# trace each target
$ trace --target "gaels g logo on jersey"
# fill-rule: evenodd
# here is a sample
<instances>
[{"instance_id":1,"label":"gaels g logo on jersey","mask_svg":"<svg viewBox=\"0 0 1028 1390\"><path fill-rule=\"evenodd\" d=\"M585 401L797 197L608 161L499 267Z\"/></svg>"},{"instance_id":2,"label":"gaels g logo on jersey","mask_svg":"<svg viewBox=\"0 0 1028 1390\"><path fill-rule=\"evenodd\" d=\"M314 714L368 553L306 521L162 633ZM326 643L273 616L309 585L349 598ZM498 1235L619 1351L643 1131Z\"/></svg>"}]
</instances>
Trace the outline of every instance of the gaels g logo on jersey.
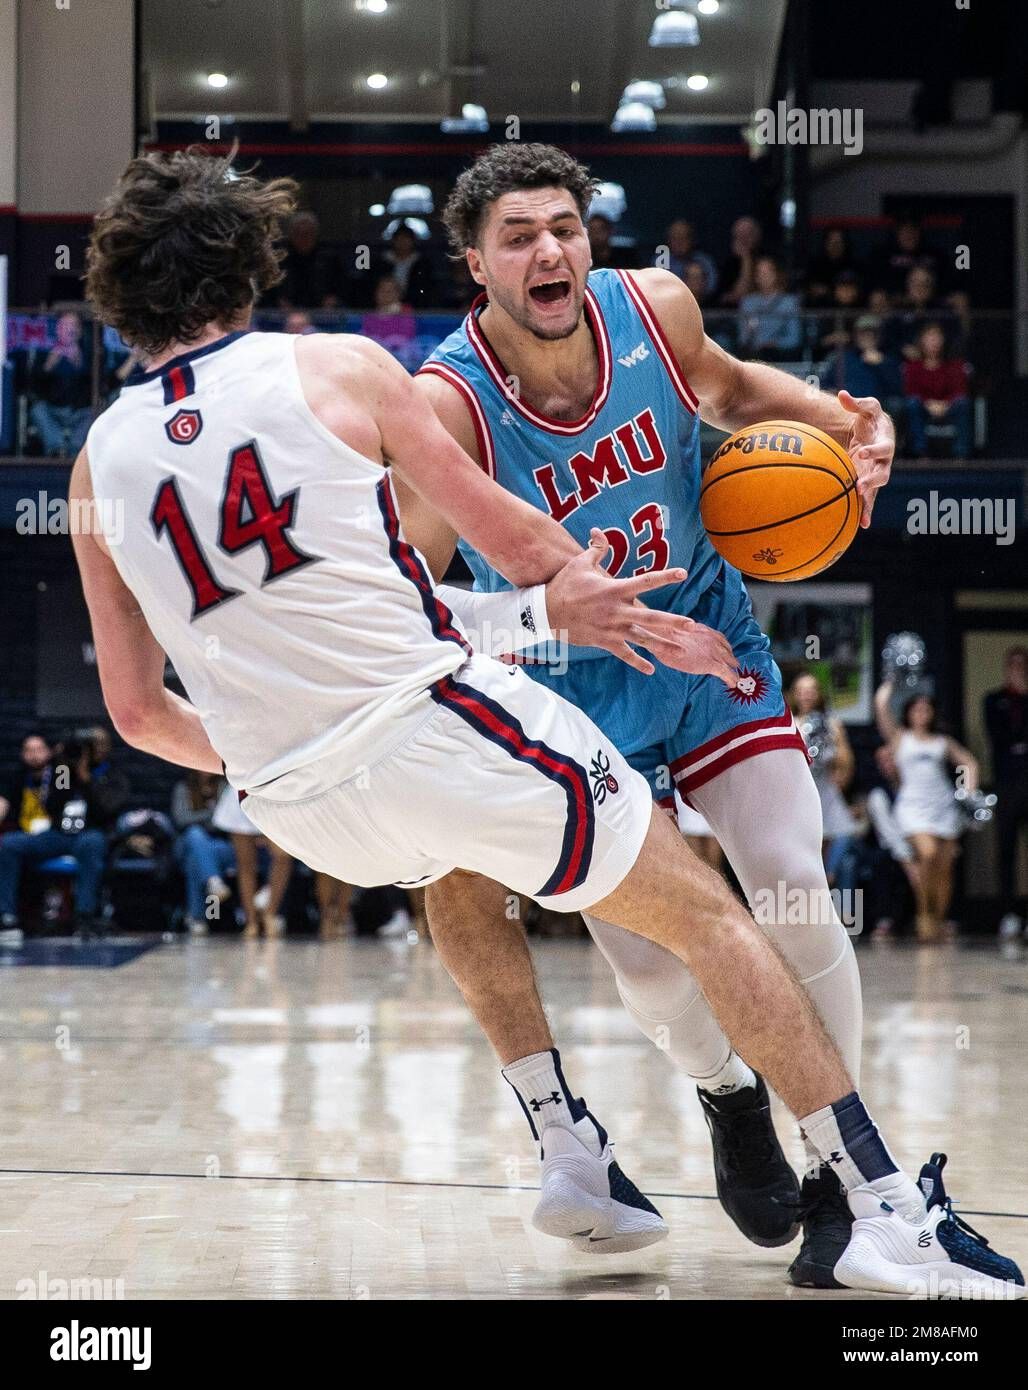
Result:
<instances>
[{"instance_id":1,"label":"gaels g logo on jersey","mask_svg":"<svg viewBox=\"0 0 1028 1390\"><path fill-rule=\"evenodd\" d=\"M178 445L185 445L191 443L199 434L204 426L199 410L193 409L180 409L164 426L166 434L171 442Z\"/></svg>"}]
</instances>

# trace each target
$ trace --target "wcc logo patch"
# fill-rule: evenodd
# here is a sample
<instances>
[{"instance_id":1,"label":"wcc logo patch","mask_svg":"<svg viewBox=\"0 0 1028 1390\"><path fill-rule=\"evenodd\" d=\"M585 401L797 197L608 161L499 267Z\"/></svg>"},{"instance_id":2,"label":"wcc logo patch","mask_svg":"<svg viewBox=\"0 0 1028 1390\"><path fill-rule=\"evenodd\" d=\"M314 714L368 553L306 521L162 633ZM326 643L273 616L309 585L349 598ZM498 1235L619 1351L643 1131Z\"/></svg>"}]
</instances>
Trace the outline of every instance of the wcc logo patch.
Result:
<instances>
[{"instance_id":1,"label":"wcc logo patch","mask_svg":"<svg viewBox=\"0 0 1028 1390\"><path fill-rule=\"evenodd\" d=\"M180 409L171 419L165 422L164 426L166 434L171 442L178 445L186 445L192 442L199 434L204 426L199 410L193 409Z\"/></svg>"},{"instance_id":2,"label":"wcc logo patch","mask_svg":"<svg viewBox=\"0 0 1028 1390\"><path fill-rule=\"evenodd\" d=\"M593 791L594 801L599 805L603 804L608 794L616 794L619 790L619 784L616 778L610 771L610 760L600 749L591 761L590 770L590 776L593 782Z\"/></svg>"}]
</instances>

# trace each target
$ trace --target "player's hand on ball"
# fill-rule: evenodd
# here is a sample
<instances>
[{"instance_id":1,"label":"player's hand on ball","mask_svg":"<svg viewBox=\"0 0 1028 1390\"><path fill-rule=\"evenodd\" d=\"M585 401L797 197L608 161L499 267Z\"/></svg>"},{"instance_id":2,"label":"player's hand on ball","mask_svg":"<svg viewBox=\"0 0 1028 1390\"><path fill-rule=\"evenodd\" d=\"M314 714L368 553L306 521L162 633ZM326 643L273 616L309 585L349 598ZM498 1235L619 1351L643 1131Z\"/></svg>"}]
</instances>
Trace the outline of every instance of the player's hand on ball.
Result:
<instances>
[{"instance_id":1,"label":"player's hand on ball","mask_svg":"<svg viewBox=\"0 0 1028 1390\"><path fill-rule=\"evenodd\" d=\"M895 432L892 422L875 397L855 398L847 390L839 390L838 397L842 407L854 416L847 448L858 474L857 491L862 500L861 527L869 528L876 494L889 480L895 447Z\"/></svg>"},{"instance_id":2,"label":"player's hand on ball","mask_svg":"<svg viewBox=\"0 0 1028 1390\"><path fill-rule=\"evenodd\" d=\"M684 581L687 572L680 568L654 572L625 579L613 579L602 566L610 545L601 529L593 528L588 549L567 563L547 585L546 598L550 629L564 633L576 645L600 647L647 675L654 674L654 665L632 649L630 642L646 646L658 658L673 668L700 674L717 674L728 682L727 670L732 661L732 651L723 637L684 617L648 608L639 601L639 594Z\"/></svg>"}]
</instances>

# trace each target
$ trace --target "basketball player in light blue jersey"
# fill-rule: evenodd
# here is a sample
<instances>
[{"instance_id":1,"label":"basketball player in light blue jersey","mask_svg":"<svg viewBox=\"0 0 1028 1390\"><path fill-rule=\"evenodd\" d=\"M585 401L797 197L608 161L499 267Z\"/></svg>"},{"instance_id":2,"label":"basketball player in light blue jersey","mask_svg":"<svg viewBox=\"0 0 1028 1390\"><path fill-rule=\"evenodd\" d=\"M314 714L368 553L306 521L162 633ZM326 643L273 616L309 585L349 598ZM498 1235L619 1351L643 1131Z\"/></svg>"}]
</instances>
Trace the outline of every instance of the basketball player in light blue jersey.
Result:
<instances>
[{"instance_id":1,"label":"basketball player in light blue jersey","mask_svg":"<svg viewBox=\"0 0 1028 1390\"><path fill-rule=\"evenodd\" d=\"M848 447L858 471L863 525L869 525L875 493L887 481L894 447L893 425L876 400L817 392L778 369L733 358L705 336L699 307L681 280L661 269L592 272L583 217L594 187L586 169L554 146L509 144L483 154L458 180L444 214L452 240L484 292L463 323L428 359L417 380L451 435L504 487L562 523L584 545L600 527L609 545L608 569L623 576L682 566L689 577L645 598L725 634L739 670L734 682L661 668L648 677L599 649L553 650L527 642L547 637L544 594L513 589L477 552L462 545L479 593L479 642L495 654L513 650L528 673L586 711L648 780L655 798L672 810L675 789L707 819L762 924L805 985L853 1073L859 1074L862 996L853 946L829 902L822 857L820 803L766 638L756 624L740 574L716 554L699 521L700 418L730 432L763 419L796 419L821 428ZM542 1192L534 1220L539 1228L593 1250L621 1250L659 1238L665 1228L657 1212L640 1210L611 1156L607 1137L566 1082L537 991L524 934L508 920L502 886L457 873L428 889L428 914L436 947L495 1049L542 1149ZM810 1147L802 1192L775 1136L764 1082L730 1046L688 970L670 952L586 914L589 931L614 970L621 999L641 1030L695 1081L712 1137L718 1195L737 1227L760 1246L785 1244L803 1227L804 1243L789 1273L794 1283L830 1288L851 1221L839 1182ZM458 540L451 529L400 485L405 532L441 578ZM760 903L811 902L805 925L776 920ZM591 1195L607 1212L590 1230L576 1224ZM575 1134L579 1148L545 1141L555 1127ZM604 796L603 768L593 768L594 797Z\"/></svg>"}]
</instances>

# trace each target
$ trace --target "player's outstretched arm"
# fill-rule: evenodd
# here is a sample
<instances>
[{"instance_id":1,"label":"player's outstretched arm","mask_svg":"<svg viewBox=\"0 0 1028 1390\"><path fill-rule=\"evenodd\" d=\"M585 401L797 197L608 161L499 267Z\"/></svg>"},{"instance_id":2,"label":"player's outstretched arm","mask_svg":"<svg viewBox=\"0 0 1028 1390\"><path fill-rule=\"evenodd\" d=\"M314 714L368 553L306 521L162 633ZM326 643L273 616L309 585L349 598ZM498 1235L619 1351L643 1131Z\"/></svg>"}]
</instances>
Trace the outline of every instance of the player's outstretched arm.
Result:
<instances>
[{"instance_id":1,"label":"player's outstretched arm","mask_svg":"<svg viewBox=\"0 0 1028 1390\"><path fill-rule=\"evenodd\" d=\"M87 523L73 528L72 539L91 622L97 664L106 707L119 734L131 745L182 766L213 773L222 772L222 762L210 742L194 707L164 687L165 653L152 634L136 600L118 572L100 532L95 510L86 450L77 457L70 480L71 514Z\"/></svg>"},{"instance_id":2,"label":"player's outstretched arm","mask_svg":"<svg viewBox=\"0 0 1028 1390\"><path fill-rule=\"evenodd\" d=\"M672 273L658 268L632 272L632 277L651 306L670 343L685 376L698 397L703 418L717 427L731 432L762 420L783 419L805 422L828 433L846 447L858 472L857 490L862 499L861 525L869 526L876 493L888 482L895 445L894 423L875 398L854 398L847 391L831 392L817 390L785 372L762 363L739 361L705 335L701 311L689 289Z\"/></svg>"}]
</instances>

